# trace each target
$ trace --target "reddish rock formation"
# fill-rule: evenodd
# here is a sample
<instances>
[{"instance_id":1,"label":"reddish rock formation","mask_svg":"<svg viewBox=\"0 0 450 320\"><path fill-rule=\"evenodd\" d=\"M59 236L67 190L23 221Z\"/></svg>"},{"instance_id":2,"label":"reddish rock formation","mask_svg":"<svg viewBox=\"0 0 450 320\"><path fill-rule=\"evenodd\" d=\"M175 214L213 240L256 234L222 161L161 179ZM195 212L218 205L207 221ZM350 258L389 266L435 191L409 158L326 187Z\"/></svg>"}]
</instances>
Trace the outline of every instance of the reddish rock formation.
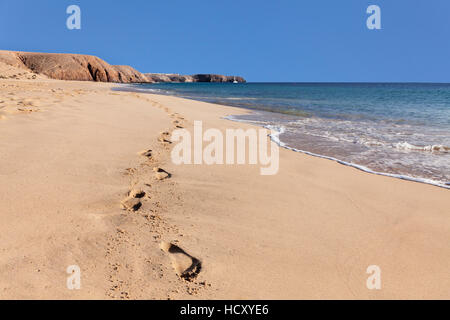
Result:
<instances>
[{"instance_id":1,"label":"reddish rock formation","mask_svg":"<svg viewBox=\"0 0 450 320\"><path fill-rule=\"evenodd\" d=\"M0 50L0 62L18 68L54 79L65 80L93 81L106 82L129 83L177 82L246 82L242 77L216 75L214 74L200 74L191 76L187 75L171 74L144 74L129 66L117 66L111 65L97 57L88 55L72 54L38 53L5 51Z\"/></svg>"},{"instance_id":2,"label":"reddish rock formation","mask_svg":"<svg viewBox=\"0 0 450 320\"><path fill-rule=\"evenodd\" d=\"M33 53L23 52L0 51L0 61L9 65L21 68L38 74L42 74L52 79L109 82L131 83L146 82L150 81L141 73L129 66L114 66L94 56L74 54Z\"/></svg>"},{"instance_id":3,"label":"reddish rock formation","mask_svg":"<svg viewBox=\"0 0 450 320\"><path fill-rule=\"evenodd\" d=\"M2 62L7 65L26 70L28 70L21 60L15 52L7 51L0 50L0 62Z\"/></svg>"},{"instance_id":4,"label":"reddish rock formation","mask_svg":"<svg viewBox=\"0 0 450 320\"><path fill-rule=\"evenodd\" d=\"M149 80L146 76L135 69L129 66L125 66L116 65L112 66L118 71L119 81L120 82L141 83L152 82L154 81Z\"/></svg>"}]
</instances>

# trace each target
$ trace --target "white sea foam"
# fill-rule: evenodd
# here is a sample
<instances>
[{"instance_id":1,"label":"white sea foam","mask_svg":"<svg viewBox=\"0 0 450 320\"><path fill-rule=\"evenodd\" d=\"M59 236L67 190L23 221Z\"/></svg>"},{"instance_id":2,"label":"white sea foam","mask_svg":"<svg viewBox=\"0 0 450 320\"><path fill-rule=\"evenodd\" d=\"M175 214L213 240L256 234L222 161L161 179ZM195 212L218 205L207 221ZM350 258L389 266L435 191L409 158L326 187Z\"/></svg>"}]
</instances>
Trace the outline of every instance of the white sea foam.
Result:
<instances>
[{"instance_id":1,"label":"white sea foam","mask_svg":"<svg viewBox=\"0 0 450 320\"><path fill-rule=\"evenodd\" d=\"M170 92L165 90L153 88L139 87L133 84L117 84L117 88L116 86L115 90L121 90L135 92L149 93L162 94L169 94Z\"/></svg>"},{"instance_id":2,"label":"white sea foam","mask_svg":"<svg viewBox=\"0 0 450 320\"><path fill-rule=\"evenodd\" d=\"M402 150L422 151L427 152L436 152L449 153L450 151L450 147L449 147L442 145L437 145L419 146L413 145L407 142L400 142L402 143L398 143L394 144L395 148Z\"/></svg>"},{"instance_id":3,"label":"white sea foam","mask_svg":"<svg viewBox=\"0 0 450 320\"><path fill-rule=\"evenodd\" d=\"M286 145L285 143L280 140L280 135L284 133L285 131L285 127L282 126L266 125L265 128L270 130L271 132L270 136L272 141L273 141L277 144L282 147L285 147Z\"/></svg>"},{"instance_id":4,"label":"white sea foam","mask_svg":"<svg viewBox=\"0 0 450 320\"><path fill-rule=\"evenodd\" d=\"M450 189L450 182L436 180L399 174L390 173L373 170L363 165L351 162L346 161L333 157L319 154L296 148L292 147L288 145L280 139L281 134L285 133L286 128L282 126L273 125L269 125L265 122L261 121L247 120L240 119L235 117L231 115L224 118L232 121L248 123L256 125L262 126L272 131L270 135L271 140L279 145L279 146L292 151L297 152L324 159L335 161L343 165L349 166L365 172L377 175L391 177L404 180L428 184L440 187L447 189ZM432 146L430 146L430 149L433 149Z\"/></svg>"}]
</instances>

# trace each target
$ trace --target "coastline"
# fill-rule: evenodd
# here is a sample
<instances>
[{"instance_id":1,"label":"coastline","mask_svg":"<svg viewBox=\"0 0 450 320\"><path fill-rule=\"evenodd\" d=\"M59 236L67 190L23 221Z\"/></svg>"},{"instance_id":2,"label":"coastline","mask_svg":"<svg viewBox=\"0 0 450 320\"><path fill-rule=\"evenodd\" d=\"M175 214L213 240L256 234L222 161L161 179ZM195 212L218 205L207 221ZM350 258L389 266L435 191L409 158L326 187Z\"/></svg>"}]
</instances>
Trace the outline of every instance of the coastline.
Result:
<instances>
[{"instance_id":1,"label":"coastline","mask_svg":"<svg viewBox=\"0 0 450 320\"><path fill-rule=\"evenodd\" d=\"M282 131L276 131L276 129L274 134L272 131L271 137L272 141L282 148L295 152L296 152L311 156L336 162L342 165L354 168L366 173L371 174L388 177L409 181L413 182L426 184L445 189L450 189L450 184L442 184L430 179L421 178L405 175L388 173L384 172L375 171L365 166L349 162L336 158L303 150L288 146L288 145L280 140L279 135L283 133ZM250 123L252 122L237 119L233 119L233 115L225 118L231 121L246 123ZM271 130L271 126L264 126L264 128Z\"/></svg>"},{"instance_id":2,"label":"coastline","mask_svg":"<svg viewBox=\"0 0 450 320\"><path fill-rule=\"evenodd\" d=\"M246 113L242 109L167 96L111 91L113 85L50 80L28 81L2 80L17 102L24 89L35 92L35 97L23 97L40 110L7 114L0 122L3 155L0 160L4 181L1 185L1 232L5 247L0 259L0 298L35 298L190 299L206 298L213 299L448 299L450 252L450 202L445 189L365 173L337 163L284 149L280 149L280 172L275 176L261 177L256 166L176 166L169 161L170 146L157 140L161 132L174 128L173 121L179 121L190 130L194 120L201 120L209 128L250 128L254 126L222 119L231 114ZM174 273L172 256L159 249L162 241L173 243L201 262L201 269L193 281L183 280ZM65 287L65 268L76 261L86 275L81 291L68 291ZM146 196L137 212L123 211L119 205L129 191L143 188ZM365 287L369 265L380 265L383 271L383 290L370 291ZM156 165L171 173L170 179L157 181L153 169ZM154 150L151 159L137 155L141 150ZM36 165L52 161L42 167Z\"/></svg>"},{"instance_id":3,"label":"coastline","mask_svg":"<svg viewBox=\"0 0 450 320\"><path fill-rule=\"evenodd\" d=\"M343 165L352 167L367 173L427 184L446 189L450 189L450 183L442 176L440 180L435 174L434 178L429 172L434 168L427 167L427 163L422 164L424 169L415 172L413 169L421 167L417 157L415 165L409 164L410 168L406 170L390 170L385 161L384 167L374 167L367 163L367 159L363 158L355 161L341 153L340 155L327 152L327 148L320 150L316 150L299 145L294 145L292 136L290 142L279 136L286 132L293 131L292 127L281 122L266 120L271 118L271 112L275 117L279 114L287 114L283 111L267 111L267 106L259 104L258 107L249 107L244 104L228 102L225 100L247 100L251 98L242 97L236 92L227 97L222 93L220 98L202 94L188 93L187 88L179 90L165 86L161 87L141 87L137 85L126 85L121 85L120 90L145 93L159 94L215 104L243 109L249 111L248 114L254 116L249 119L231 115L226 119L258 126L265 128L275 128L277 139L274 140L279 146L295 152L299 152L312 156L326 159L337 162ZM410 145L408 141L400 139L396 142L391 142L393 150L396 151L407 149L414 150L422 150L420 156L424 155L432 149L440 147L444 149L448 149L443 143L439 144L420 146ZM388 142L377 141L380 145L389 146ZM393 160L384 158L382 154L379 159L383 161ZM440 168L441 172L446 172L446 166ZM405 165L405 162L399 161L398 166ZM379 160L376 156L371 160ZM424 174L428 170L428 175ZM304 116L308 113L303 112ZM333 136L332 139L338 139ZM397 85L405 85L400 83Z\"/></svg>"}]
</instances>

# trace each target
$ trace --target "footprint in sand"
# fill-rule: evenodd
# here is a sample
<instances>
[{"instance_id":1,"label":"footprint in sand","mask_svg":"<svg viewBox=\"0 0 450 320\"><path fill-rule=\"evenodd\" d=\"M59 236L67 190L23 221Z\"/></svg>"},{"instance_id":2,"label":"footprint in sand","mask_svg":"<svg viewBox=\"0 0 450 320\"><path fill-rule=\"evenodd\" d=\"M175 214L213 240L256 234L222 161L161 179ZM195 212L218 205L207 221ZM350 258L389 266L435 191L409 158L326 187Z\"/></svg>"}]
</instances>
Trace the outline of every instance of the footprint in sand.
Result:
<instances>
[{"instance_id":1,"label":"footprint in sand","mask_svg":"<svg viewBox=\"0 0 450 320\"><path fill-rule=\"evenodd\" d=\"M139 155L142 156L146 157L150 159L152 156L152 150L148 149L150 150L146 150L139 152Z\"/></svg>"},{"instance_id":2,"label":"footprint in sand","mask_svg":"<svg viewBox=\"0 0 450 320\"><path fill-rule=\"evenodd\" d=\"M171 144L172 142L168 140L163 137L159 137L158 140L160 142L166 144Z\"/></svg>"},{"instance_id":3,"label":"footprint in sand","mask_svg":"<svg viewBox=\"0 0 450 320\"><path fill-rule=\"evenodd\" d=\"M188 281L195 279L201 271L201 261L185 252L184 250L177 246L173 244L166 242L161 242L160 246L161 250L169 254L173 267L178 276Z\"/></svg>"},{"instance_id":4,"label":"footprint in sand","mask_svg":"<svg viewBox=\"0 0 450 320\"><path fill-rule=\"evenodd\" d=\"M154 167L153 170L155 173L155 178L158 180L163 180L167 179L171 177L171 174L169 173L163 169L158 167Z\"/></svg>"},{"instance_id":5,"label":"footprint in sand","mask_svg":"<svg viewBox=\"0 0 450 320\"><path fill-rule=\"evenodd\" d=\"M136 211L140 209L142 205L141 199L146 195L146 193L139 189L135 189L137 190L131 190L128 195L128 197L121 202L122 209L125 210L132 211Z\"/></svg>"},{"instance_id":6,"label":"footprint in sand","mask_svg":"<svg viewBox=\"0 0 450 320\"><path fill-rule=\"evenodd\" d=\"M182 122L179 120L174 120L173 122L172 120L172 124L176 127L175 128L179 129L183 129L184 127L182 126Z\"/></svg>"},{"instance_id":7,"label":"footprint in sand","mask_svg":"<svg viewBox=\"0 0 450 320\"><path fill-rule=\"evenodd\" d=\"M35 99L22 99L17 102L18 105L25 107L34 107L39 105L39 102Z\"/></svg>"},{"instance_id":8,"label":"footprint in sand","mask_svg":"<svg viewBox=\"0 0 450 320\"><path fill-rule=\"evenodd\" d=\"M24 107L26 108L17 108L18 112L23 113L27 113L38 112L41 110L37 108Z\"/></svg>"},{"instance_id":9,"label":"footprint in sand","mask_svg":"<svg viewBox=\"0 0 450 320\"><path fill-rule=\"evenodd\" d=\"M125 168L124 175L128 175L131 176L135 174L136 172L136 168L127 168L126 170Z\"/></svg>"},{"instance_id":10,"label":"footprint in sand","mask_svg":"<svg viewBox=\"0 0 450 320\"><path fill-rule=\"evenodd\" d=\"M170 138L170 133L168 132L161 132L159 137L158 140L158 141L163 143L165 144L169 144L173 143L169 140Z\"/></svg>"}]
</instances>

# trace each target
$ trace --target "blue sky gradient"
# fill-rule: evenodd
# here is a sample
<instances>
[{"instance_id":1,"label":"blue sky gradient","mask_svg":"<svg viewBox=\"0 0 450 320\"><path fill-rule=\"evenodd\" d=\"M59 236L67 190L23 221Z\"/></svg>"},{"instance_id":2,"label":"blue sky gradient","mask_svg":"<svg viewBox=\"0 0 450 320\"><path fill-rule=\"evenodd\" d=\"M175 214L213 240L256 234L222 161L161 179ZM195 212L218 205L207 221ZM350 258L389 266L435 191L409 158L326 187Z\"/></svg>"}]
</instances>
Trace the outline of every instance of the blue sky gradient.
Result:
<instances>
[{"instance_id":1,"label":"blue sky gradient","mask_svg":"<svg viewBox=\"0 0 450 320\"><path fill-rule=\"evenodd\" d=\"M127 1L87 0L39 0L0 0L0 49L11 50L93 54L112 64L128 64L143 72L160 72L190 74L197 73L212 73L241 75L250 81L330 82L450 82L450 0L425 1L421 0L291 0L255 1L251 0L231 1L199 0L131 0ZM72 4L80 5L82 12L82 30L68 30L66 26L66 8ZM368 30L366 26L366 8L372 4L380 5L382 15L382 30Z\"/></svg>"}]
</instances>

